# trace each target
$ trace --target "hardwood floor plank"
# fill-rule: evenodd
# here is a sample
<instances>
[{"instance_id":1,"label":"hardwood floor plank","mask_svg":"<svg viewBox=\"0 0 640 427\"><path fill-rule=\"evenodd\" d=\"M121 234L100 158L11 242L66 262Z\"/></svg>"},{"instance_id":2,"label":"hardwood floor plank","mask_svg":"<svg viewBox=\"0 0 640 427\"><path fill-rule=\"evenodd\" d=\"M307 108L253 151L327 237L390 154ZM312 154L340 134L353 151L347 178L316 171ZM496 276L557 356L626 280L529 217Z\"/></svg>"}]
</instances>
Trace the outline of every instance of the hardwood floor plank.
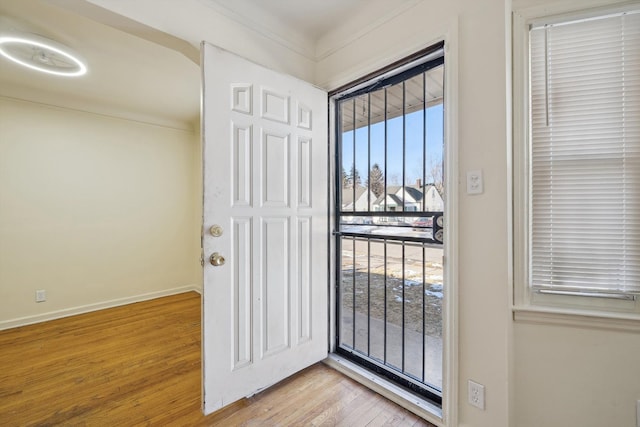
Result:
<instances>
[{"instance_id":1,"label":"hardwood floor plank","mask_svg":"<svg viewBox=\"0 0 640 427\"><path fill-rule=\"evenodd\" d=\"M322 365L316 365L306 369L300 373L251 398L249 407L245 410L234 414L224 421L230 425L241 425L252 420L257 420L276 425L289 425L292 413L299 414L300 408L308 408L312 405L317 404L325 399L325 390L332 389L331 385L334 380L330 375L326 375L327 368Z\"/></svg>"},{"instance_id":2,"label":"hardwood floor plank","mask_svg":"<svg viewBox=\"0 0 640 427\"><path fill-rule=\"evenodd\" d=\"M373 397L378 396L373 392L368 390L359 395L346 410L339 413L339 417L335 425L341 427L350 427L356 425L365 426L380 413L382 403Z\"/></svg>"},{"instance_id":3,"label":"hardwood floor plank","mask_svg":"<svg viewBox=\"0 0 640 427\"><path fill-rule=\"evenodd\" d=\"M337 414L341 411L346 408L363 392L362 388L345 379L343 383L343 388L340 393L335 393L331 398L327 400L327 404L316 413L308 414L306 419L310 420L308 425L317 426L325 426L334 425L338 422L337 418Z\"/></svg>"},{"instance_id":4,"label":"hardwood floor plank","mask_svg":"<svg viewBox=\"0 0 640 427\"><path fill-rule=\"evenodd\" d=\"M316 364L253 397L239 401L207 417L201 413L201 300L197 292L186 293L12 329L0 332L0 425L5 426L168 426L336 426L429 425L407 411L323 364Z\"/></svg>"}]
</instances>

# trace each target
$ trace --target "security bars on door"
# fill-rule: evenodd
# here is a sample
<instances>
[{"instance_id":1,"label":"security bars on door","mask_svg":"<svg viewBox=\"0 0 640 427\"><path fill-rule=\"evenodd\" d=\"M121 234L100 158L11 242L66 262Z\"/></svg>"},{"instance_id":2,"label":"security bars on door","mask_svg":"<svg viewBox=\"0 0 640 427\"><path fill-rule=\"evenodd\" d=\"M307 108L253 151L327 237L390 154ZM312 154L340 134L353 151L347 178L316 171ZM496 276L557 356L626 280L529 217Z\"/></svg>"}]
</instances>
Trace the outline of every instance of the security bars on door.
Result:
<instances>
[{"instance_id":1,"label":"security bars on door","mask_svg":"<svg viewBox=\"0 0 640 427\"><path fill-rule=\"evenodd\" d=\"M337 301L338 322L337 351L363 365L440 404L442 392L442 298L443 294L442 255L444 209L443 148L444 59L442 45L424 57L401 70L336 96L336 191Z\"/></svg>"}]
</instances>

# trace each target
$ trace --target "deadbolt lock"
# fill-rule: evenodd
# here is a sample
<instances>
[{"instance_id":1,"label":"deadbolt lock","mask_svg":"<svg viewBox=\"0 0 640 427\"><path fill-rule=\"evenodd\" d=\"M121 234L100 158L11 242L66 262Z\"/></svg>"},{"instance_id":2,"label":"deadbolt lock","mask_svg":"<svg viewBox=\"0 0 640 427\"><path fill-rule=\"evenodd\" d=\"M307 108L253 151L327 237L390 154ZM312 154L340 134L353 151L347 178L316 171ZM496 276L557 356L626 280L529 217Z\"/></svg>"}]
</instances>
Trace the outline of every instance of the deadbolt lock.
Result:
<instances>
[{"instance_id":1,"label":"deadbolt lock","mask_svg":"<svg viewBox=\"0 0 640 427\"><path fill-rule=\"evenodd\" d=\"M223 234L223 230L221 226L217 224L210 227L210 232L213 237L219 237Z\"/></svg>"}]
</instances>

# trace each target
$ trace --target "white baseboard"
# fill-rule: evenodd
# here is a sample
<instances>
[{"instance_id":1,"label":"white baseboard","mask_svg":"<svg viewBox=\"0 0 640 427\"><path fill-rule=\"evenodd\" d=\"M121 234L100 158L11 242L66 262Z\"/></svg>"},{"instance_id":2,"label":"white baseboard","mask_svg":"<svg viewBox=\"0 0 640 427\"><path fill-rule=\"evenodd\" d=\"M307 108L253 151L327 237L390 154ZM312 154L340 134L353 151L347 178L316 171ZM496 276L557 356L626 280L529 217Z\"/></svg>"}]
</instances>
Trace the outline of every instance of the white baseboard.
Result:
<instances>
[{"instance_id":1,"label":"white baseboard","mask_svg":"<svg viewBox=\"0 0 640 427\"><path fill-rule=\"evenodd\" d=\"M330 353L328 358L322 361L327 365L360 383L379 394L435 425L442 427L445 425L442 418L442 409L434 404L406 391L398 386L370 371L334 353Z\"/></svg>"},{"instance_id":2,"label":"white baseboard","mask_svg":"<svg viewBox=\"0 0 640 427\"><path fill-rule=\"evenodd\" d=\"M91 304L63 309L35 315L0 321L0 330L8 329L33 324L57 319L85 313L110 308L177 294L194 291L201 294L202 290L200 286L194 284L175 288L128 297L115 299Z\"/></svg>"}]
</instances>

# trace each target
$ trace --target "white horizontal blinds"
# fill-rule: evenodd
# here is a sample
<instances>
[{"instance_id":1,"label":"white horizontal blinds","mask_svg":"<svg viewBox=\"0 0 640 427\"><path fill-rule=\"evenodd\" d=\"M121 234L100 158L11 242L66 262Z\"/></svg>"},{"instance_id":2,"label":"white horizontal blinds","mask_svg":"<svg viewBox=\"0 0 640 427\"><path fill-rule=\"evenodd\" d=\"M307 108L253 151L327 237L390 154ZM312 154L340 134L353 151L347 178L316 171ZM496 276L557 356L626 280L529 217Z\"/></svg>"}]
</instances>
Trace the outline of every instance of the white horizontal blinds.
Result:
<instances>
[{"instance_id":1,"label":"white horizontal blinds","mask_svg":"<svg viewBox=\"0 0 640 427\"><path fill-rule=\"evenodd\" d=\"M531 245L530 280L533 288L566 291L610 293L640 293L640 12L534 28L530 31L531 127Z\"/></svg>"}]
</instances>

